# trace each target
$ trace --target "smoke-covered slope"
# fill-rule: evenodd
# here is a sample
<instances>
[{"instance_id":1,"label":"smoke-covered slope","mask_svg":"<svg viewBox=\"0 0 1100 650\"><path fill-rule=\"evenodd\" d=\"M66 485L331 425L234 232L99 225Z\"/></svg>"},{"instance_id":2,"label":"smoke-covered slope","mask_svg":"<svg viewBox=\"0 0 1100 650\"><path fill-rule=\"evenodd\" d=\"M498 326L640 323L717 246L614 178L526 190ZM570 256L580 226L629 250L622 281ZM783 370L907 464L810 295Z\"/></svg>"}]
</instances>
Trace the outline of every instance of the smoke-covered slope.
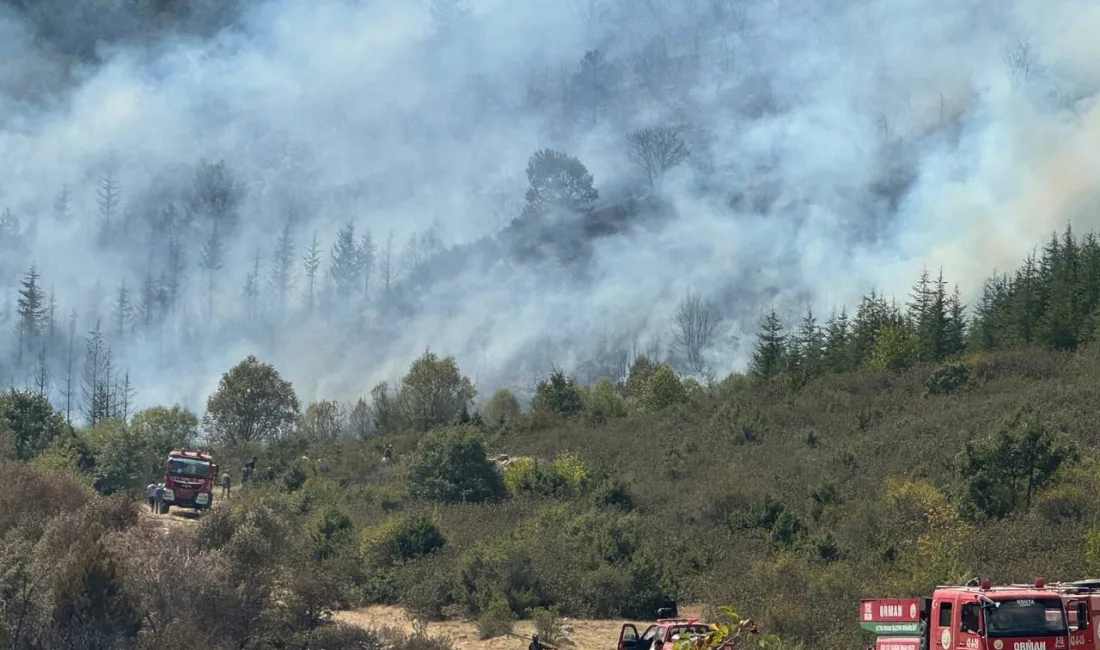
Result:
<instances>
[{"instance_id":1,"label":"smoke-covered slope","mask_svg":"<svg viewBox=\"0 0 1100 650\"><path fill-rule=\"evenodd\" d=\"M569 0L561 2L342 0L253 2L220 9L201 3L120 3L84 2L0 6L0 207L11 210L0 225L0 287L5 295L5 380L22 386L46 378L59 400L69 382L69 312L76 310L72 393L79 393L85 338L99 317L114 369L129 368L140 404L181 400L197 408L225 369L250 352L271 361L308 397L355 399L379 380L396 378L425 346L456 356L484 393L501 384L524 386L552 364L612 373L625 353L658 346L667 353L677 302L693 290L714 301L724 319L707 350L707 365L717 373L738 368L763 309L826 311L852 301L872 284L901 297L923 264L940 266L969 293L994 268L1004 268L1066 219L1090 228L1099 122L1095 105L1098 9L1081 1L958 2L758 0ZM564 150L585 164L600 194L593 215L540 224L576 256L515 256L513 224L524 208L528 158L542 147ZM628 132L658 124L678 127L691 156L665 176L658 200L629 156ZM374 246L372 274L352 283L333 262L339 230L351 222L356 247L369 230ZM54 316L20 328L19 283L33 263L55 300ZM320 252L311 315L306 255L316 234ZM130 308L116 309L124 282Z\"/></svg>"}]
</instances>

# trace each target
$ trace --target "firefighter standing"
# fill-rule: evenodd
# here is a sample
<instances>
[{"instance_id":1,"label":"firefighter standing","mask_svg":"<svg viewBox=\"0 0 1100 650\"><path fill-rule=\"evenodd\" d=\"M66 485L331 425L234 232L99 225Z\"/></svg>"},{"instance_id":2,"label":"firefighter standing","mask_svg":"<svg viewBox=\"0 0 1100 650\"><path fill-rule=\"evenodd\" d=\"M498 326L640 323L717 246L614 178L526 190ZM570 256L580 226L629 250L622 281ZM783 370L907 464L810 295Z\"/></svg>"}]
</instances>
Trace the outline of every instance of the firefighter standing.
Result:
<instances>
[{"instance_id":1,"label":"firefighter standing","mask_svg":"<svg viewBox=\"0 0 1100 650\"><path fill-rule=\"evenodd\" d=\"M224 472L221 478L221 486L222 488L221 497L228 499L230 495L231 478L229 472Z\"/></svg>"},{"instance_id":2,"label":"firefighter standing","mask_svg":"<svg viewBox=\"0 0 1100 650\"><path fill-rule=\"evenodd\" d=\"M257 457L253 456L251 460L245 463L245 464L242 468L242 484L248 481L251 474L255 467L257 461Z\"/></svg>"},{"instance_id":3,"label":"firefighter standing","mask_svg":"<svg viewBox=\"0 0 1100 650\"><path fill-rule=\"evenodd\" d=\"M543 646L540 644L538 633L533 633L531 642L528 647L528 650L543 650Z\"/></svg>"},{"instance_id":4,"label":"firefighter standing","mask_svg":"<svg viewBox=\"0 0 1100 650\"><path fill-rule=\"evenodd\" d=\"M156 497L157 483L150 483L147 487L147 495L148 501L151 511L156 512Z\"/></svg>"},{"instance_id":5,"label":"firefighter standing","mask_svg":"<svg viewBox=\"0 0 1100 650\"><path fill-rule=\"evenodd\" d=\"M155 488L154 495L154 513L160 513L162 507L163 501L164 487L163 483L158 483Z\"/></svg>"}]
</instances>

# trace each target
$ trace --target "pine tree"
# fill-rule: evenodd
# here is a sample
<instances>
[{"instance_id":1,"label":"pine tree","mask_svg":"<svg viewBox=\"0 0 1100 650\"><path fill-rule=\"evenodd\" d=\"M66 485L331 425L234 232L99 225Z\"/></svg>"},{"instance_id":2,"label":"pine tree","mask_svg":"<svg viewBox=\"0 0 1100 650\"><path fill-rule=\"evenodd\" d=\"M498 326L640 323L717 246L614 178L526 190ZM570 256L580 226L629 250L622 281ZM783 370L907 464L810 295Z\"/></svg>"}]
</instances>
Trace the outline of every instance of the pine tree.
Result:
<instances>
[{"instance_id":1,"label":"pine tree","mask_svg":"<svg viewBox=\"0 0 1100 650\"><path fill-rule=\"evenodd\" d=\"M974 320L969 332L969 346L977 350L992 350L1001 348L1008 343L1010 336L1006 329L1006 306L1009 293L1009 282L1007 276L995 274L984 283L982 293L975 311Z\"/></svg>"},{"instance_id":2,"label":"pine tree","mask_svg":"<svg viewBox=\"0 0 1100 650\"><path fill-rule=\"evenodd\" d=\"M143 282L136 310L136 314L134 320L135 324L140 323L142 331L148 332L156 320L157 316L157 286L156 282L153 278L151 272L147 272L146 278Z\"/></svg>"},{"instance_id":3,"label":"pine tree","mask_svg":"<svg viewBox=\"0 0 1100 650\"><path fill-rule=\"evenodd\" d=\"M114 333L117 341L125 341L127 334L132 328L134 320L134 310L129 291L124 279L120 285L113 309L113 315Z\"/></svg>"},{"instance_id":4,"label":"pine tree","mask_svg":"<svg viewBox=\"0 0 1100 650\"><path fill-rule=\"evenodd\" d=\"M278 303L280 317L285 316L286 308L286 297L293 284L294 245L293 236L293 222L292 217L287 219L281 232L277 239L272 260L272 283Z\"/></svg>"},{"instance_id":5,"label":"pine tree","mask_svg":"<svg viewBox=\"0 0 1100 650\"><path fill-rule=\"evenodd\" d=\"M119 417L124 421L128 422L131 412L131 405L136 392L132 385L129 372L127 369L119 379L115 391L117 395L117 407L115 417Z\"/></svg>"},{"instance_id":6,"label":"pine tree","mask_svg":"<svg viewBox=\"0 0 1100 650\"><path fill-rule=\"evenodd\" d=\"M18 346L17 363L21 368L25 352L29 352L35 349L41 341L47 316L48 305L39 281L40 277L36 265L32 264L21 282L21 287L18 293L17 306L17 324Z\"/></svg>"},{"instance_id":7,"label":"pine tree","mask_svg":"<svg viewBox=\"0 0 1100 650\"><path fill-rule=\"evenodd\" d=\"M215 226L203 246L200 262L202 270L206 273L207 281L208 324L212 324L214 311L214 294L217 284L218 275L224 264L224 244L217 228Z\"/></svg>"},{"instance_id":8,"label":"pine tree","mask_svg":"<svg viewBox=\"0 0 1100 650\"><path fill-rule=\"evenodd\" d=\"M315 289L316 277L321 261L321 250L317 235L315 231L311 245L303 258L304 269L308 280L308 314L312 316L315 302Z\"/></svg>"},{"instance_id":9,"label":"pine tree","mask_svg":"<svg viewBox=\"0 0 1100 650\"><path fill-rule=\"evenodd\" d=\"M165 292L167 312L173 314L183 294L183 284L186 267L186 254L182 240L174 228L169 236L168 242L166 263L161 284Z\"/></svg>"},{"instance_id":10,"label":"pine tree","mask_svg":"<svg viewBox=\"0 0 1100 650\"><path fill-rule=\"evenodd\" d=\"M354 224L349 223L338 231L331 253L331 264L330 269L337 293L343 304L347 305L351 295L357 285L361 274L360 253L355 241Z\"/></svg>"},{"instance_id":11,"label":"pine tree","mask_svg":"<svg viewBox=\"0 0 1100 650\"><path fill-rule=\"evenodd\" d=\"M826 369L834 373L846 372L852 369L852 354L850 340L850 322L845 308L842 308L839 314L834 313L827 322L825 328L825 352L823 362Z\"/></svg>"},{"instance_id":12,"label":"pine tree","mask_svg":"<svg viewBox=\"0 0 1100 650\"><path fill-rule=\"evenodd\" d=\"M58 306L55 292L54 292L52 285L48 297L46 318L45 335L47 341L52 342L56 339L56 318Z\"/></svg>"},{"instance_id":13,"label":"pine tree","mask_svg":"<svg viewBox=\"0 0 1100 650\"><path fill-rule=\"evenodd\" d=\"M787 336L780 318L773 309L763 320L757 336L758 340L751 359L750 372L758 378L769 379L786 370L787 366Z\"/></svg>"},{"instance_id":14,"label":"pine tree","mask_svg":"<svg viewBox=\"0 0 1100 650\"><path fill-rule=\"evenodd\" d=\"M71 311L68 326L68 344L65 386L63 391L65 400L65 409L66 421L71 424L75 398L75 388L74 383L73 370L75 359L75 337L78 316L75 309Z\"/></svg>"},{"instance_id":15,"label":"pine tree","mask_svg":"<svg viewBox=\"0 0 1100 650\"><path fill-rule=\"evenodd\" d=\"M871 356L874 347L875 339L880 328L898 318L896 311L889 303L872 288L869 294L863 297L859 306L851 328L850 341L853 367L861 365Z\"/></svg>"},{"instance_id":16,"label":"pine tree","mask_svg":"<svg viewBox=\"0 0 1100 650\"><path fill-rule=\"evenodd\" d=\"M86 339L84 367L82 377L83 413L87 426L92 427L107 416L109 400L104 399L103 389L105 369L109 367L107 360L109 348L103 337L100 322L97 318L94 329L90 331Z\"/></svg>"},{"instance_id":17,"label":"pine tree","mask_svg":"<svg viewBox=\"0 0 1100 650\"><path fill-rule=\"evenodd\" d=\"M801 381L808 381L820 375L823 371L826 346L825 334L819 326L811 308L807 306L807 311L800 324L799 330L796 336L801 377Z\"/></svg>"},{"instance_id":18,"label":"pine tree","mask_svg":"<svg viewBox=\"0 0 1100 650\"><path fill-rule=\"evenodd\" d=\"M53 209L54 218L58 223L65 224L71 222L73 215L73 200L70 188L67 184L62 187L54 202Z\"/></svg>"},{"instance_id":19,"label":"pine tree","mask_svg":"<svg viewBox=\"0 0 1100 650\"><path fill-rule=\"evenodd\" d=\"M364 302L369 301L369 291L371 279L376 260L376 249L371 232L368 229L361 239L359 249L359 254L363 283L363 294Z\"/></svg>"},{"instance_id":20,"label":"pine tree","mask_svg":"<svg viewBox=\"0 0 1100 650\"><path fill-rule=\"evenodd\" d=\"M118 184L111 171L108 171L106 175L100 180L97 191L99 214L99 229L100 243L104 245L110 242L116 232L121 192Z\"/></svg>"},{"instance_id":21,"label":"pine tree","mask_svg":"<svg viewBox=\"0 0 1100 650\"><path fill-rule=\"evenodd\" d=\"M246 305L248 322L253 325L258 321L259 313L259 308L260 288L261 280L259 275L260 257L259 249L254 256L254 262L252 270L247 274L243 291Z\"/></svg>"},{"instance_id":22,"label":"pine tree","mask_svg":"<svg viewBox=\"0 0 1100 650\"><path fill-rule=\"evenodd\" d=\"M1080 248L1079 277L1082 289L1081 296L1083 301L1082 314L1089 315L1096 311L1100 303L1100 242L1094 232L1089 232L1084 238Z\"/></svg>"},{"instance_id":23,"label":"pine tree","mask_svg":"<svg viewBox=\"0 0 1100 650\"><path fill-rule=\"evenodd\" d=\"M908 306L907 316L910 323L914 328L919 329L921 323L929 309L930 298L932 294L930 287L931 282L929 273L926 266L922 271L921 275L917 283L912 288L911 300Z\"/></svg>"},{"instance_id":24,"label":"pine tree","mask_svg":"<svg viewBox=\"0 0 1100 650\"><path fill-rule=\"evenodd\" d=\"M962 302L957 282L952 294L947 300L946 310L947 314L944 329L944 342L943 353L946 357L961 354L966 350L967 332L967 324L965 314L965 306Z\"/></svg>"},{"instance_id":25,"label":"pine tree","mask_svg":"<svg viewBox=\"0 0 1100 650\"><path fill-rule=\"evenodd\" d=\"M22 233L19 219L7 206L0 214L0 250L5 249L12 250L17 248L20 244Z\"/></svg>"},{"instance_id":26,"label":"pine tree","mask_svg":"<svg viewBox=\"0 0 1100 650\"><path fill-rule=\"evenodd\" d=\"M380 277L383 287L383 297L388 300L391 294L392 286L396 275L394 267L393 252L393 244L394 234L391 230L387 238L387 242L379 260L379 271Z\"/></svg>"},{"instance_id":27,"label":"pine tree","mask_svg":"<svg viewBox=\"0 0 1100 650\"><path fill-rule=\"evenodd\" d=\"M45 347L41 347L39 351L35 368L34 381L36 395L43 397L48 396L50 389L51 376Z\"/></svg>"}]
</instances>

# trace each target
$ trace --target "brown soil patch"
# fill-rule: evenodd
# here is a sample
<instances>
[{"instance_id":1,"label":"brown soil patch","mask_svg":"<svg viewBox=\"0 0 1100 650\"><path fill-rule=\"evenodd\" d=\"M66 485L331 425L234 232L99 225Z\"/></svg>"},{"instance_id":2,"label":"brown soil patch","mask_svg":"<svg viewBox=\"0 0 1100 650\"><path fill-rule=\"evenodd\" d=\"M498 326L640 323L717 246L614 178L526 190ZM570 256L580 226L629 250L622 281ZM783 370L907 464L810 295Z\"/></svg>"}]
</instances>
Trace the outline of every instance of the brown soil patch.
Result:
<instances>
[{"instance_id":1,"label":"brown soil patch","mask_svg":"<svg viewBox=\"0 0 1100 650\"><path fill-rule=\"evenodd\" d=\"M429 622L426 632L431 636L448 638L456 650L525 650L535 626L532 621L517 621L514 630L514 635L484 640L479 639L475 623L471 621ZM570 643L562 644L562 650L615 650L622 624L630 621L622 620L601 620L565 619L563 623L573 629L568 635ZM373 606L362 609L336 612L333 619L349 624L369 629L387 627L399 629L408 633L414 632L412 622L401 608L392 606ZM680 616L699 616L703 606L681 606ZM635 622L641 633L649 622Z\"/></svg>"}]
</instances>

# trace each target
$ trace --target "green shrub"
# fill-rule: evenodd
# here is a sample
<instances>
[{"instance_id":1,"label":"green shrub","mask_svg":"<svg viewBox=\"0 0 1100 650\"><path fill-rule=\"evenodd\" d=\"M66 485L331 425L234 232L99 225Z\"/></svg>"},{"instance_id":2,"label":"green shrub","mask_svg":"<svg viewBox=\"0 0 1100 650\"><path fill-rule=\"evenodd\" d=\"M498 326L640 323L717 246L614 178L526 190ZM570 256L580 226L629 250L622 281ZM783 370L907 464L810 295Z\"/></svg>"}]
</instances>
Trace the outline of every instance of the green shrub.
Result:
<instances>
[{"instance_id":1,"label":"green shrub","mask_svg":"<svg viewBox=\"0 0 1100 650\"><path fill-rule=\"evenodd\" d=\"M925 384L926 395L949 395L966 386L969 379L969 368L963 362L950 362L940 366L926 379Z\"/></svg>"},{"instance_id":2,"label":"green shrub","mask_svg":"<svg viewBox=\"0 0 1100 650\"><path fill-rule=\"evenodd\" d=\"M556 606L552 605L545 608L536 608L532 610L531 615L535 625L535 630L541 641L552 646L557 646L567 639L564 629L564 624Z\"/></svg>"},{"instance_id":3,"label":"green shrub","mask_svg":"<svg viewBox=\"0 0 1100 650\"><path fill-rule=\"evenodd\" d=\"M609 378L601 377L585 394L585 406L590 420L594 423L603 423L613 419L627 416L627 409L625 401Z\"/></svg>"},{"instance_id":4,"label":"green shrub","mask_svg":"<svg viewBox=\"0 0 1100 650\"><path fill-rule=\"evenodd\" d=\"M481 502L497 500L505 496L506 492L501 473L493 462L487 458L485 448L475 429L468 427L448 427L429 432L421 441L411 460L407 476L408 492L414 498L446 502Z\"/></svg>"},{"instance_id":5,"label":"green shrub","mask_svg":"<svg viewBox=\"0 0 1100 650\"><path fill-rule=\"evenodd\" d=\"M391 517L375 527L364 529L361 538L361 549L376 565L385 566L407 562L436 552L446 545L447 539L436 523L424 514Z\"/></svg>"},{"instance_id":6,"label":"green shrub","mask_svg":"<svg viewBox=\"0 0 1100 650\"><path fill-rule=\"evenodd\" d=\"M570 417L582 411L584 406L583 402L582 391L574 379L565 375L561 370L554 370L548 379L542 380L537 384L533 407L535 411L543 414Z\"/></svg>"},{"instance_id":7,"label":"green shrub","mask_svg":"<svg viewBox=\"0 0 1100 650\"><path fill-rule=\"evenodd\" d=\"M648 410L659 411L688 402L688 392L680 378L671 368L664 364L660 364L651 372L646 380L639 396L640 403Z\"/></svg>"},{"instance_id":8,"label":"green shrub","mask_svg":"<svg viewBox=\"0 0 1100 650\"><path fill-rule=\"evenodd\" d=\"M477 620L477 630L481 640L500 637L510 634L513 629L513 613L506 599L499 595L493 598L482 614Z\"/></svg>"},{"instance_id":9,"label":"green shrub","mask_svg":"<svg viewBox=\"0 0 1100 650\"><path fill-rule=\"evenodd\" d=\"M504 470L504 482L509 494L516 496L524 494L546 497L559 497L568 494L570 486L568 482L554 467L539 463L536 459L528 457L520 457L512 460Z\"/></svg>"},{"instance_id":10,"label":"green shrub","mask_svg":"<svg viewBox=\"0 0 1100 650\"><path fill-rule=\"evenodd\" d=\"M518 418L521 410L519 402L513 393L507 389L502 388L495 393L484 406L483 413L484 421L491 426L498 426L514 420Z\"/></svg>"}]
</instances>

